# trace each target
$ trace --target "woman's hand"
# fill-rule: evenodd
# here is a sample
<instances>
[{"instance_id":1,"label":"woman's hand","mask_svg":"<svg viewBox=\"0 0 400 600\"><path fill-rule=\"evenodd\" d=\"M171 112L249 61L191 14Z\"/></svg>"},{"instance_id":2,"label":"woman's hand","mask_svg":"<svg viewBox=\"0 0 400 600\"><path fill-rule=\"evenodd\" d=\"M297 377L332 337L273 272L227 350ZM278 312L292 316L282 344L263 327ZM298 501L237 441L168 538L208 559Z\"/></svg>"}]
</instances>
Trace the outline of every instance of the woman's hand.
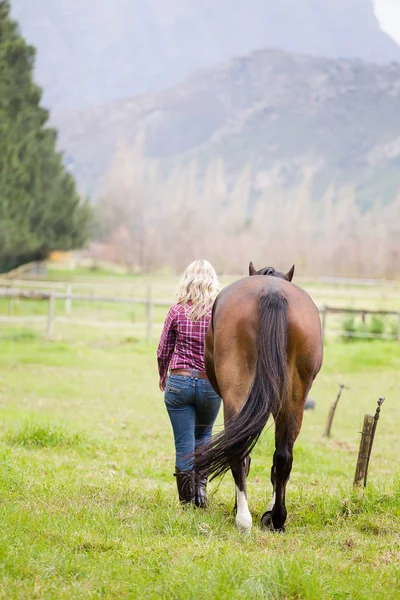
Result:
<instances>
[{"instance_id":1,"label":"woman's hand","mask_svg":"<svg viewBox=\"0 0 400 600\"><path fill-rule=\"evenodd\" d=\"M160 379L159 384L159 388L161 392L164 392L165 390L165 385Z\"/></svg>"}]
</instances>

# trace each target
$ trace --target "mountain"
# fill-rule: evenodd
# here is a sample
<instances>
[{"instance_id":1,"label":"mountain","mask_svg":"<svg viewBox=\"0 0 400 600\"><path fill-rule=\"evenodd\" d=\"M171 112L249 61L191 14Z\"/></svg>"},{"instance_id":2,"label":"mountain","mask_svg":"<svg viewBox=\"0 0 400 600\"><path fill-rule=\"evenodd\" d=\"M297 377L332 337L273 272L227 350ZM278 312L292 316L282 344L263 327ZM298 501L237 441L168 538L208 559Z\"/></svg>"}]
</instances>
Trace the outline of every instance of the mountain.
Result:
<instances>
[{"instance_id":1,"label":"mountain","mask_svg":"<svg viewBox=\"0 0 400 600\"><path fill-rule=\"evenodd\" d=\"M359 60L336 60L295 55L276 50L263 50L231 61L215 69L203 71L180 85L163 92L109 104L93 109L56 115L54 120L60 131L60 145L66 149L66 157L79 182L94 189L121 143L132 146L139 133L146 132L146 155L160 160L166 167L195 160L203 171L212 160L222 157L232 182L245 165L251 166L254 189L261 189L269 185L272 171L283 183L294 183L305 167L315 172L315 194L322 194L329 185L356 187L358 196L368 203L381 196L387 200L397 193L400 183L400 65L394 64L379 66Z\"/></svg>"},{"instance_id":2,"label":"mountain","mask_svg":"<svg viewBox=\"0 0 400 600\"><path fill-rule=\"evenodd\" d=\"M24 35L38 50L36 76L38 83L44 87L44 104L53 109L62 110L102 105L106 102L157 91L176 84L202 68L209 68L237 56L245 55L259 48L274 47L288 52L335 58L358 58L381 63L400 60L400 47L380 30L373 8L373 0L248 0L244 2L229 0L202 0L198 2L185 0L70 0L12 0L13 15L19 20Z\"/></svg>"}]
</instances>

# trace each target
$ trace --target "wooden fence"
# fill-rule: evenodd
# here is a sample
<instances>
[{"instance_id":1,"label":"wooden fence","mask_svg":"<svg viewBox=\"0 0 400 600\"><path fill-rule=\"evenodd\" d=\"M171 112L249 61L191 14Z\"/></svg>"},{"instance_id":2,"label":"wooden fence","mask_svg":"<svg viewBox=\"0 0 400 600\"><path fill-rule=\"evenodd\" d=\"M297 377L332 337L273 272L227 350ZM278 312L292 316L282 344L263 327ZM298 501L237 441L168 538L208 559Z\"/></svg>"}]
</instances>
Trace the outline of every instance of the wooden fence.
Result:
<instances>
[{"instance_id":1,"label":"wooden fence","mask_svg":"<svg viewBox=\"0 0 400 600\"><path fill-rule=\"evenodd\" d=\"M4 288L0 289L0 297L8 297L11 303L15 299L38 300L43 300L48 301L48 307L47 316L42 317L38 316L16 317L11 315L0 317L0 322L12 323L34 321L45 321L46 325L46 337L52 336L53 326L55 321L80 325L86 325L98 327L104 327L104 322L80 320L63 317L56 317L54 309L56 300L65 300L65 312L68 316L71 313L73 301L79 301L103 303L135 305L136 304L145 305L146 309L146 340L151 343L154 320L153 313L153 307L170 307L172 302L152 299L151 288L149 285L146 299L131 297L121 297L79 294L71 293L61 293L53 290L48 291L25 290L14 288ZM126 325L125 323L115 322L109 325L116 326Z\"/></svg>"},{"instance_id":2,"label":"wooden fence","mask_svg":"<svg viewBox=\"0 0 400 600\"><path fill-rule=\"evenodd\" d=\"M312 295L317 296L328 291L330 295L346 297L350 298L356 296L362 290L363 297L374 298L381 298L390 293L390 297L400 301L400 283L395 281L385 281L380 283L384 286L381 290L376 288L378 282L372 279L370 284L367 280L344 280L332 278L311 279L303 277L296 277L296 282L302 285L306 291L312 288ZM117 277L113 282L108 280L100 281L91 281L86 279L80 280L79 278L71 282L53 281L48 279L10 278L0 277L0 288L12 288L12 287L44 290L48 289L61 290L65 291L69 286L75 289L89 289L93 290L104 289L120 291L132 289L135 285L134 280L121 279L119 282ZM228 283L238 279L242 275L225 275L222 280ZM161 277L159 279L153 278L153 281L158 281L162 285L166 283L165 278ZM324 288L319 285L324 283Z\"/></svg>"},{"instance_id":3,"label":"wooden fence","mask_svg":"<svg viewBox=\"0 0 400 600\"><path fill-rule=\"evenodd\" d=\"M321 309L319 309L321 316L322 330L323 340L325 338L327 327L328 314L336 315L341 314L351 315L351 314L360 316L364 323L367 315L390 316L396 317L398 325L396 334L362 332L352 331L342 331L340 336L347 337L354 337L376 339L397 339L400 343L400 312L395 311L377 310L350 308L342 308L332 307L324 305Z\"/></svg>"},{"instance_id":4,"label":"wooden fence","mask_svg":"<svg viewBox=\"0 0 400 600\"><path fill-rule=\"evenodd\" d=\"M152 288L148 284L146 298L123 296L72 293L71 284L62 284L67 291L62 292L53 289L44 291L33 289L25 289L14 287L0 287L0 297L8 297L10 302L8 316L0 316L0 322L10 323L27 322L45 322L46 336L51 337L55 320L60 322L81 325L100 327L108 326L103 321L83 320L71 318L73 302L81 301L85 302L136 305L145 305L146 337L147 341L151 343L154 321L154 307L162 307L166 308L171 306L171 301L153 299ZM341 308L324 305L320 310L323 338L326 338L328 315L340 315L357 314L364 321L367 315L393 316L397 318L398 328L396 334L349 331L340 331L341 336L365 338L397 339L400 343L400 312L392 311L349 308ZM48 301L47 316L28 315L24 317L18 316L12 316L13 308L14 299L39 300ZM63 300L65 304L65 316L55 316L55 300ZM109 322L109 326L117 327L127 325L121 322Z\"/></svg>"}]
</instances>

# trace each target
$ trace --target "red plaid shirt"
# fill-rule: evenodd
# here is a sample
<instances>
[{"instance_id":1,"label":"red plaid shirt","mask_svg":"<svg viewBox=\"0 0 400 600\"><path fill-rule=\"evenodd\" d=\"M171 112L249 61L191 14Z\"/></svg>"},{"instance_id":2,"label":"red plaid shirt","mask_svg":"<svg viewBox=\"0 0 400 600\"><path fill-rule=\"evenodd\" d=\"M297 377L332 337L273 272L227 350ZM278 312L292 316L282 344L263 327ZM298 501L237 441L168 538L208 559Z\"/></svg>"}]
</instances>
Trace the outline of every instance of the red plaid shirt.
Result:
<instances>
[{"instance_id":1,"label":"red plaid shirt","mask_svg":"<svg viewBox=\"0 0 400 600\"><path fill-rule=\"evenodd\" d=\"M161 384L165 384L168 374L168 368L175 369L195 369L201 371L205 371L204 358L204 348L206 332L211 319L211 307L203 317L196 322L187 318L185 312L185 305L181 304L175 304L169 311L164 324L157 352L158 366ZM190 302L186 306L191 306Z\"/></svg>"}]
</instances>

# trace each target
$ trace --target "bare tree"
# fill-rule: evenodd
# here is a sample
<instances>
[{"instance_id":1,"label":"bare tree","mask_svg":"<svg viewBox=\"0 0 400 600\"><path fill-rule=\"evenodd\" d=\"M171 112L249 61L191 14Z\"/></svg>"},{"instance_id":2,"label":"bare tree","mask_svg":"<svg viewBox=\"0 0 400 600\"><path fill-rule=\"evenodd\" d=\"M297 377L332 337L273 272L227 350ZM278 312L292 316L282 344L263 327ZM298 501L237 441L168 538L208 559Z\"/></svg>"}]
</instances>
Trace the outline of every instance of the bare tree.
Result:
<instances>
[{"instance_id":1,"label":"bare tree","mask_svg":"<svg viewBox=\"0 0 400 600\"><path fill-rule=\"evenodd\" d=\"M142 135L133 147L120 147L103 181L98 203L102 234L115 248L119 260L134 270L145 272L157 268L183 269L189 261L202 256L213 262L220 272L243 272L250 258L261 265L271 264L283 268L296 262L303 273L361 276L395 276L400 252L400 197L383 207L379 199L367 210L360 208L352 188L335 189L331 184L320 199L313 198L312 191L316 168L303 169L300 183L289 187L282 182L276 164L255 175L246 165L234 181L227 175L223 161L219 159L209 164L202 178L195 163L179 166L165 173L158 164L144 157L144 139Z\"/></svg>"}]
</instances>

